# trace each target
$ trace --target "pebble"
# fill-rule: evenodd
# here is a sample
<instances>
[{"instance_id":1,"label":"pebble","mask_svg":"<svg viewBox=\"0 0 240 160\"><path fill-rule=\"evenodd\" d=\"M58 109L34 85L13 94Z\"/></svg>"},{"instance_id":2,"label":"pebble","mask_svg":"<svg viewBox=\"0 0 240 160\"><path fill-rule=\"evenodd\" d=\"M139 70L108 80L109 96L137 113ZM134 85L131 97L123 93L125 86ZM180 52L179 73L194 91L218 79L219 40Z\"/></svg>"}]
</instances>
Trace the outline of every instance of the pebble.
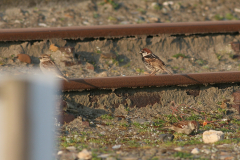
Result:
<instances>
[{"instance_id":1,"label":"pebble","mask_svg":"<svg viewBox=\"0 0 240 160\"><path fill-rule=\"evenodd\" d=\"M87 160L92 158L92 153L87 150L88 149L83 149L82 151L78 153L78 158L81 160Z\"/></svg>"},{"instance_id":2,"label":"pebble","mask_svg":"<svg viewBox=\"0 0 240 160\"><path fill-rule=\"evenodd\" d=\"M194 148L191 152L193 154L198 154L200 152L198 148Z\"/></svg>"},{"instance_id":3,"label":"pebble","mask_svg":"<svg viewBox=\"0 0 240 160\"><path fill-rule=\"evenodd\" d=\"M22 14L22 12L20 8L8 8L10 9L6 9L5 14L11 16L21 16Z\"/></svg>"},{"instance_id":4,"label":"pebble","mask_svg":"<svg viewBox=\"0 0 240 160\"><path fill-rule=\"evenodd\" d=\"M99 157L97 158L101 158L104 159L110 156L112 154L102 154L97 156Z\"/></svg>"},{"instance_id":5,"label":"pebble","mask_svg":"<svg viewBox=\"0 0 240 160\"><path fill-rule=\"evenodd\" d=\"M57 155L62 155L63 153L63 151L58 151Z\"/></svg>"},{"instance_id":6,"label":"pebble","mask_svg":"<svg viewBox=\"0 0 240 160\"><path fill-rule=\"evenodd\" d=\"M135 157L125 157L121 158L121 160L137 160L139 158Z\"/></svg>"},{"instance_id":7,"label":"pebble","mask_svg":"<svg viewBox=\"0 0 240 160\"><path fill-rule=\"evenodd\" d=\"M105 71L103 72L102 72L96 75L96 77L107 77L108 76L106 71Z\"/></svg>"},{"instance_id":8,"label":"pebble","mask_svg":"<svg viewBox=\"0 0 240 160\"><path fill-rule=\"evenodd\" d=\"M222 160L233 160L234 158L230 153L226 152L220 152L220 156L219 159Z\"/></svg>"},{"instance_id":9,"label":"pebble","mask_svg":"<svg viewBox=\"0 0 240 160\"><path fill-rule=\"evenodd\" d=\"M29 55L25 54L18 54L17 56L20 61L23 62L30 64L31 63L31 59Z\"/></svg>"},{"instance_id":10,"label":"pebble","mask_svg":"<svg viewBox=\"0 0 240 160\"><path fill-rule=\"evenodd\" d=\"M86 64L86 68L89 70L94 71L94 66L91 64L87 62Z\"/></svg>"},{"instance_id":11,"label":"pebble","mask_svg":"<svg viewBox=\"0 0 240 160\"><path fill-rule=\"evenodd\" d=\"M174 135L170 134L160 134L159 136L159 140L163 142L172 141L174 139Z\"/></svg>"},{"instance_id":12,"label":"pebble","mask_svg":"<svg viewBox=\"0 0 240 160\"><path fill-rule=\"evenodd\" d=\"M38 23L38 26L45 27L47 27L47 24L43 23Z\"/></svg>"},{"instance_id":13,"label":"pebble","mask_svg":"<svg viewBox=\"0 0 240 160\"><path fill-rule=\"evenodd\" d=\"M118 160L114 157L107 157L106 160Z\"/></svg>"},{"instance_id":14,"label":"pebble","mask_svg":"<svg viewBox=\"0 0 240 160\"><path fill-rule=\"evenodd\" d=\"M76 147L72 146L68 146L70 147L66 147L67 150L71 152L75 152L76 151Z\"/></svg>"},{"instance_id":15,"label":"pebble","mask_svg":"<svg viewBox=\"0 0 240 160\"><path fill-rule=\"evenodd\" d=\"M207 154L211 153L212 152L208 149L204 149L201 151Z\"/></svg>"},{"instance_id":16,"label":"pebble","mask_svg":"<svg viewBox=\"0 0 240 160\"><path fill-rule=\"evenodd\" d=\"M167 1L163 2L164 7L165 6L172 5L175 3L172 1Z\"/></svg>"},{"instance_id":17,"label":"pebble","mask_svg":"<svg viewBox=\"0 0 240 160\"><path fill-rule=\"evenodd\" d=\"M91 126L90 125L88 121L83 121L82 124L82 126L87 127Z\"/></svg>"},{"instance_id":18,"label":"pebble","mask_svg":"<svg viewBox=\"0 0 240 160\"><path fill-rule=\"evenodd\" d=\"M131 122L136 123L143 124L150 123L150 121L142 118L136 118L131 120L133 121Z\"/></svg>"},{"instance_id":19,"label":"pebble","mask_svg":"<svg viewBox=\"0 0 240 160\"><path fill-rule=\"evenodd\" d=\"M74 120L75 118L75 116L71 114L66 113L62 113L60 122L61 124L68 123Z\"/></svg>"},{"instance_id":20,"label":"pebble","mask_svg":"<svg viewBox=\"0 0 240 160\"><path fill-rule=\"evenodd\" d=\"M120 145L115 145L111 148L114 149L118 149L122 146Z\"/></svg>"},{"instance_id":21,"label":"pebble","mask_svg":"<svg viewBox=\"0 0 240 160\"><path fill-rule=\"evenodd\" d=\"M181 151L185 148L181 147L176 147L178 148L174 148L174 150L179 151Z\"/></svg>"},{"instance_id":22,"label":"pebble","mask_svg":"<svg viewBox=\"0 0 240 160\"><path fill-rule=\"evenodd\" d=\"M234 8L234 11L240 13L240 8Z\"/></svg>"},{"instance_id":23,"label":"pebble","mask_svg":"<svg viewBox=\"0 0 240 160\"><path fill-rule=\"evenodd\" d=\"M100 55L101 58L108 59L115 59L116 57L116 55L112 53L104 53Z\"/></svg>"},{"instance_id":24,"label":"pebble","mask_svg":"<svg viewBox=\"0 0 240 160\"><path fill-rule=\"evenodd\" d=\"M214 143L224 139L224 133L222 131L210 130L209 131L205 131L203 134L203 142L206 143Z\"/></svg>"}]
</instances>

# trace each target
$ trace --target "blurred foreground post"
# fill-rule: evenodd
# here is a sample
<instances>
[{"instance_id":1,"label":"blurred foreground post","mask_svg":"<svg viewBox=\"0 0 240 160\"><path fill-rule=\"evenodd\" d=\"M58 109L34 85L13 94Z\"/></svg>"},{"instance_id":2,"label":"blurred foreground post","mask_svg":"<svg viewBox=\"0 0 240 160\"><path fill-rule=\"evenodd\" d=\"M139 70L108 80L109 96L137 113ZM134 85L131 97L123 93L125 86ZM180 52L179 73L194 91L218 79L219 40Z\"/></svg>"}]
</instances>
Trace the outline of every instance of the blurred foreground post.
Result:
<instances>
[{"instance_id":1,"label":"blurred foreground post","mask_svg":"<svg viewBox=\"0 0 240 160\"><path fill-rule=\"evenodd\" d=\"M39 75L19 77L9 76L0 76L0 160L52 160L54 151L55 144L54 129L54 120L55 98L59 84L54 77L49 75L45 75L39 74Z\"/></svg>"}]
</instances>

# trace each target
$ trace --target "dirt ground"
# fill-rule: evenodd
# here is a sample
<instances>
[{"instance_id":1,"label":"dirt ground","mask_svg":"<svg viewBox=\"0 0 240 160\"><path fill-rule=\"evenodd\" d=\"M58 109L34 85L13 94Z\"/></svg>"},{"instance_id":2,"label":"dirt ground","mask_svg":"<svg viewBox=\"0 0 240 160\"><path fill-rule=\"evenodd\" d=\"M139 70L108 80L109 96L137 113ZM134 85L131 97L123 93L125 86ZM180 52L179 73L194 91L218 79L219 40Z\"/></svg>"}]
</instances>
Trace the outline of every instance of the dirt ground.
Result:
<instances>
[{"instance_id":1,"label":"dirt ground","mask_svg":"<svg viewBox=\"0 0 240 160\"><path fill-rule=\"evenodd\" d=\"M231 106L233 102L232 93L239 90L239 84L225 84L221 85L194 86L182 87L178 86L162 87L150 87L131 89L126 88L113 90L93 90L78 92L66 92L56 95L60 103L58 107L63 107L65 117L70 119L71 123L61 124L57 122L58 130L57 134L58 144L58 159L76 159L77 153L85 148L92 152L92 159L204 159L240 159L239 116ZM141 57L138 53L142 48L147 47L164 61L169 69L175 74L186 73L195 73L225 71L239 71L239 59L233 57L236 53L232 49L230 42L239 42L239 34L190 35L183 36L163 35L148 37L114 38L116 39L73 40L57 39L21 42L0 42L0 71L15 74L34 74L30 69L39 67L39 56L44 53L50 54L52 58L66 77L71 78L103 77L118 76L132 76L143 75L148 73L141 61ZM102 0L94 1L68 2L50 3L30 3L20 7L0 7L0 28L53 27L91 25L132 24L153 23L182 22L213 20L238 20L240 16L240 2L233 0L228 1L220 0L157 1L139 0L128 1L122 0L106 3ZM172 123L181 119L180 115L184 115L185 120L197 120L201 125L199 133L188 136L161 128L168 123ZM202 139L202 133L210 129L222 130L225 135L225 139L214 144L203 144ZM17 57L19 53L28 54L31 59L31 64L21 62ZM168 133L174 135L174 140L164 142L160 135ZM190 152L195 148L199 149L198 155ZM172 107L177 108L178 112L174 117ZM59 48L56 50L49 50L53 44ZM208 125L202 126L204 121L209 121ZM71 48L71 52L67 52L65 48Z\"/></svg>"}]
</instances>

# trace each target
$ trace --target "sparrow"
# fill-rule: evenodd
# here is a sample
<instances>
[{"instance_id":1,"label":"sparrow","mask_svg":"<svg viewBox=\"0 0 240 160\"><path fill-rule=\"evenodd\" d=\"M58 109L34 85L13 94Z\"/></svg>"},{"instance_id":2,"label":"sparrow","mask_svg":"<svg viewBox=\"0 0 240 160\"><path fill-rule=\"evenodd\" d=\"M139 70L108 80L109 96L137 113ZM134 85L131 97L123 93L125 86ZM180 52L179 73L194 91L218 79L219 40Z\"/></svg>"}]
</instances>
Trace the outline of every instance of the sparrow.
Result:
<instances>
[{"instance_id":1,"label":"sparrow","mask_svg":"<svg viewBox=\"0 0 240 160\"><path fill-rule=\"evenodd\" d=\"M199 127L199 123L196 121L181 121L177 123L170 124L170 126L163 127L163 129L169 129L173 130L178 133L183 133L188 135L192 133L194 130L196 134L196 132L198 132Z\"/></svg>"},{"instance_id":2,"label":"sparrow","mask_svg":"<svg viewBox=\"0 0 240 160\"><path fill-rule=\"evenodd\" d=\"M53 62L47 54L43 54L39 57L40 61L40 68L43 73L51 72L55 74L55 76L56 76L63 79L68 82L69 82L67 78L65 78L54 62Z\"/></svg>"},{"instance_id":3,"label":"sparrow","mask_svg":"<svg viewBox=\"0 0 240 160\"><path fill-rule=\"evenodd\" d=\"M172 75L172 72L168 70L165 66L165 64L159 57L152 53L152 51L146 48L144 48L139 52L142 56L142 60L145 65L145 67L149 70L153 72L149 75L154 75L159 71L164 71L171 75Z\"/></svg>"}]
</instances>

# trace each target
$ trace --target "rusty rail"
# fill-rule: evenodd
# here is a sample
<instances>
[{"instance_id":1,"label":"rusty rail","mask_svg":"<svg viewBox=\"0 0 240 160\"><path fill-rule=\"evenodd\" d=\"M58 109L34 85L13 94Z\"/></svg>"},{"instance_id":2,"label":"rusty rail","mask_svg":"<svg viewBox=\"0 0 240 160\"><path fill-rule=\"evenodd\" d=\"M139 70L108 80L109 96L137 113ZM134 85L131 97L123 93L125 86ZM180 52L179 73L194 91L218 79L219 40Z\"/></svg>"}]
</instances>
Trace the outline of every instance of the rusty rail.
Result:
<instances>
[{"instance_id":1,"label":"rusty rail","mask_svg":"<svg viewBox=\"0 0 240 160\"><path fill-rule=\"evenodd\" d=\"M77 91L87 89L102 89L123 88L138 87L159 86L163 86L186 85L199 85L204 84L227 83L235 83L240 82L240 72L210 72L212 73L208 73L186 74L165 75L151 76L144 76L122 77L118 77L96 78L75 79L71 79L69 83L64 81L63 86L63 91Z\"/></svg>"},{"instance_id":2,"label":"rusty rail","mask_svg":"<svg viewBox=\"0 0 240 160\"><path fill-rule=\"evenodd\" d=\"M12 29L0 29L0 41L8 41L31 40L38 40L56 38L70 39L89 38L94 38L103 37L107 38L110 37L115 38L113 37L135 36L152 35L169 34L173 35L178 34L187 34L220 33L232 33L240 31L240 21L218 21L214 22L210 21L204 22L195 22L163 23L145 24L137 25L121 25L93 26L83 27L85 26L77 27L63 27L59 28L55 27L51 28L34 28Z\"/></svg>"}]
</instances>

